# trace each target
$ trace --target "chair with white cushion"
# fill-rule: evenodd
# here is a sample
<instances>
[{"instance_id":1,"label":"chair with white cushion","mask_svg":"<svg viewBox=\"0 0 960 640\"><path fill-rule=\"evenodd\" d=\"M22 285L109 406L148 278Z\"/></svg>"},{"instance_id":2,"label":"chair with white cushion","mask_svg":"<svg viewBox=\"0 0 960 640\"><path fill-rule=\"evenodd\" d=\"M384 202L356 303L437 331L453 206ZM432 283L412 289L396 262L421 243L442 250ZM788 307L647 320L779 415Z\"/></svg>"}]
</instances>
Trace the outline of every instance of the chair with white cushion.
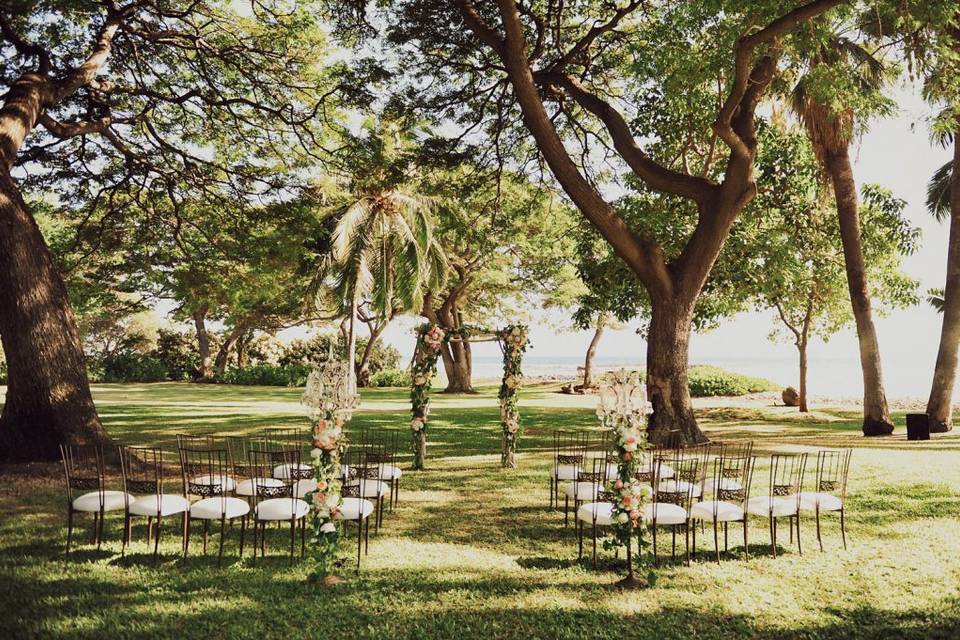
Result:
<instances>
[{"instance_id":1,"label":"chair with white cushion","mask_svg":"<svg viewBox=\"0 0 960 640\"><path fill-rule=\"evenodd\" d=\"M361 562L361 549L365 555L369 549L369 517L374 511L374 503L360 496L360 484L342 486L341 503L333 518L345 522L355 522L357 526L357 569L359 570ZM366 546L362 545L366 538Z\"/></svg>"},{"instance_id":2,"label":"chair with white cushion","mask_svg":"<svg viewBox=\"0 0 960 640\"><path fill-rule=\"evenodd\" d=\"M384 502L389 494L390 489L388 483L382 480L383 468L384 450L382 446L368 443L363 448L351 450L348 465L348 476L343 486L358 486L359 497L375 501L375 532L379 534L379 529L382 524Z\"/></svg>"},{"instance_id":3,"label":"chair with white cushion","mask_svg":"<svg viewBox=\"0 0 960 640\"><path fill-rule=\"evenodd\" d=\"M577 472L574 480L563 485L562 490L564 497L564 527L568 526L568 517L572 501L572 508L575 515L575 523L577 513L582 504L596 500L597 492L608 478L606 455L602 457L593 459L589 464L592 471L587 471L581 468ZM601 481L598 483L594 477L594 473L602 475ZM584 458L582 465L587 465L588 461Z\"/></svg>"},{"instance_id":4,"label":"chair with white cushion","mask_svg":"<svg viewBox=\"0 0 960 640\"><path fill-rule=\"evenodd\" d=\"M259 545L261 556L265 556L266 548L266 525L271 522L288 522L290 526L290 545L289 549L290 561L293 562L297 527L300 527L301 549L301 558L305 553L305 541L306 517L310 511L309 503L293 494L296 480L291 477L281 481L280 487L275 484L279 479L269 477L270 472L278 463L294 470L300 465L300 448L289 446L280 451L266 451L253 449L249 452L250 472L249 480L254 490L253 496L254 502L253 514L254 520L254 558L256 558L259 537Z\"/></svg>"},{"instance_id":5,"label":"chair with white cushion","mask_svg":"<svg viewBox=\"0 0 960 640\"><path fill-rule=\"evenodd\" d=\"M93 540L97 545L97 550L101 549L105 514L112 511L122 511L130 498L124 491L105 489L105 465L103 452L99 445L59 445L66 482L68 526L65 554L69 554L72 541L73 523L75 513L93 513Z\"/></svg>"},{"instance_id":6,"label":"chair with white cushion","mask_svg":"<svg viewBox=\"0 0 960 640\"><path fill-rule=\"evenodd\" d=\"M179 452L181 465L184 495L199 498L190 507L184 532L183 551L185 558L188 553L192 520L201 520L204 524L203 549L206 554L211 521L220 521L220 534L218 558L218 564L222 562L226 522L241 518L240 558L242 558L247 521L251 506L242 498L230 496L230 491L237 486L229 474L230 468L228 451L224 448L209 448L197 449L181 448Z\"/></svg>"},{"instance_id":7,"label":"chair with white cushion","mask_svg":"<svg viewBox=\"0 0 960 640\"><path fill-rule=\"evenodd\" d=\"M752 457L753 441L714 441L709 444L709 451L715 461L719 460L736 461ZM721 468L719 476L715 477L708 488L715 497L718 490L727 491L734 491L742 489L740 475L741 469L736 464L728 468Z\"/></svg>"},{"instance_id":8,"label":"chair with white cushion","mask_svg":"<svg viewBox=\"0 0 960 640\"><path fill-rule=\"evenodd\" d=\"M650 525L652 532L654 562L658 564L657 553L657 528L665 526L670 527L672 536L672 545L671 558L676 559L676 530L682 526L685 536L686 561L690 563L689 513L692 503L695 483L662 477L659 468L654 476L657 480L653 486L653 501L643 506L643 519ZM699 461L696 457L685 458L677 451L677 456L670 465L675 477L697 478ZM658 468L666 464L662 457L657 459Z\"/></svg>"},{"instance_id":9,"label":"chair with white cushion","mask_svg":"<svg viewBox=\"0 0 960 640\"><path fill-rule=\"evenodd\" d=\"M128 497L125 506L124 534L121 555L125 553L126 546L131 542L132 518L136 516L147 518L147 545L151 545L151 536L154 544L153 556L157 559L163 518L181 514L181 533L186 529L186 513L189 508L189 501L182 495L165 491L163 450L155 447L118 446L124 491ZM131 494L140 495L136 499ZM153 532L154 524L156 530L154 537Z\"/></svg>"},{"instance_id":10,"label":"chair with white cushion","mask_svg":"<svg viewBox=\"0 0 960 640\"><path fill-rule=\"evenodd\" d=\"M702 500L693 504L690 510L691 520L698 520L702 522L709 522L713 525L716 560L720 562L720 552L718 536L719 524L723 523L724 535L724 548L728 551L728 526L731 522L743 524L744 550L745 558L748 554L748 528L747 505L749 500L750 486L755 461L753 457L726 458L722 456L714 460L712 485L715 489L712 500ZM696 527L692 527L692 554L696 555ZM730 480L729 488L724 488L722 480Z\"/></svg>"},{"instance_id":11,"label":"chair with white cushion","mask_svg":"<svg viewBox=\"0 0 960 640\"><path fill-rule=\"evenodd\" d=\"M767 518L771 541L772 555L776 558L777 548L777 521L782 518L787 518L790 526L791 543L793 539L794 524L796 525L798 551L802 556L799 525L800 499L807 459L807 453L773 454L770 459L769 480L768 489L765 495L750 497L746 508L751 515Z\"/></svg>"},{"instance_id":12,"label":"chair with white cushion","mask_svg":"<svg viewBox=\"0 0 960 640\"><path fill-rule=\"evenodd\" d=\"M592 558L593 568L597 567L597 539L598 527L611 526L613 519L614 495L606 490L607 476L606 470L607 460L606 456L593 460L590 466L591 472L580 471L573 485L590 485L589 491L590 499L582 504L575 502L575 514L578 537L578 560L582 560L584 527L590 525L592 542Z\"/></svg>"},{"instance_id":13,"label":"chair with white cushion","mask_svg":"<svg viewBox=\"0 0 960 640\"><path fill-rule=\"evenodd\" d=\"M681 468L674 468L673 477L666 477L662 475L658 483L660 489L667 492L684 492L689 488L693 500L698 502L702 498L704 487L706 483L706 475L709 464L710 445L705 444L675 449L676 460L696 460L696 465L686 465Z\"/></svg>"},{"instance_id":14,"label":"chair with white cushion","mask_svg":"<svg viewBox=\"0 0 960 640\"><path fill-rule=\"evenodd\" d=\"M850 449L843 450L820 450L817 455L814 491L800 493L799 498L800 509L815 512L817 537L821 551L823 551L820 522L820 515L824 512L832 512L839 513L841 531L844 549L847 549L845 522L845 513L847 484L852 453Z\"/></svg>"},{"instance_id":15,"label":"chair with white cushion","mask_svg":"<svg viewBox=\"0 0 960 640\"><path fill-rule=\"evenodd\" d=\"M559 507L559 499L560 483L572 482L576 479L577 473L583 469L583 464L588 444L588 437L586 432L578 431L556 430L553 435L553 466L550 478L550 489L549 504L551 509Z\"/></svg>"}]
</instances>

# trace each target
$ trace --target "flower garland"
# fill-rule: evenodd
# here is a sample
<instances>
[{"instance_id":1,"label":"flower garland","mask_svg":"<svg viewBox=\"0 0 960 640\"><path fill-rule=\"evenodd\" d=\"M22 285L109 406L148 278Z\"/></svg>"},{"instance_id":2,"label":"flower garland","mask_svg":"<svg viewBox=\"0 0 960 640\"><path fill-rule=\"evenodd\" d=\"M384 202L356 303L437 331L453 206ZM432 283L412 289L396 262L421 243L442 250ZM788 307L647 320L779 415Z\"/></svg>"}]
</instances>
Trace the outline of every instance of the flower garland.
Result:
<instances>
[{"instance_id":1,"label":"flower garland","mask_svg":"<svg viewBox=\"0 0 960 640\"><path fill-rule=\"evenodd\" d=\"M340 537L340 530L337 519L341 504L340 459L348 444L343 429L356 403L356 395L349 390L349 378L342 378L347 372L345 363L328 361L321 370L313 370L308 377L302 403L308 407L311 421L313 425L311 457L315 480L317 484L316 490L306 496L312 505L311 526L311 553L315 566L312 577L321 578L328 576L334 565Z\"/></svg>"},{"instance_id":2,"label":"flower garland","mask_svg":"<svg viewBox=\"0 0 960 640\"><path fill-rule=\"evenodd\" d=\"M610 373L601 385L600 398L597 413L602 425L613 432L616 454L618 459L617 478L607 486L613 497L612 522L611 528L616 546L625 546L629 551L632 538L636 533L641 552L645 544L643 506L652 499L653 491L651 485L637 480L637 472L647 449L646 414L647 404L645 390L637 372L621 370ZM628 565L630 574L623 583L626 587L639 585L633 575L633 559L628 550Z\"/></svg>"},{"instance_id":3,"label":"flower garland","mask_svg":"<svg viewBox=\"0 0 960 640\"><path fill-rule=\"evenodd\" d=\"M516 468L515 453L520 432L520 418L517 403L517 394L523 382L521 367L522 357L529 344L527 327L522 325L512 325L496 333L503 352L504 362L503 376L499 392L503 447L501 459L502 467Z\"/></svg>"},{"instance_id":4,"label":"flower garland","mask_svg":"<svg viewBox=\"0 0 960 640\"><path fill-rule=\"evenodd\" d=\"M447 335L442 328L435 324L428 323L417 327L417 343L411 370L411 412L412 416L410 427L413 439L414 469L423 470L425 464L427 420L429 415L429 396L433 378L436 373L437 362L443 342L447 339Z\"/></svg>"}]
</instances>

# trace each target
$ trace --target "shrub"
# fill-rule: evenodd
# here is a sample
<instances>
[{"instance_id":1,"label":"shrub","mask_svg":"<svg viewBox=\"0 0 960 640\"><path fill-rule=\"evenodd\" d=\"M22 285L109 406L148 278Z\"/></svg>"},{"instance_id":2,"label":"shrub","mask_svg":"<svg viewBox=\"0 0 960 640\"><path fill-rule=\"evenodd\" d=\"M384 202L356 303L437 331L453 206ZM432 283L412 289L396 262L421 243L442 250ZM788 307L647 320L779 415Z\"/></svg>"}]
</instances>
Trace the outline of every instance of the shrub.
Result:
<instances>
[{"instance_id":1,"label":"shrub","mask_svg":"<svg viewBox=\"0 0 960 640\"><path fill-rule=\"evenodd\" d=\"M199 355L195 337L176 331L160 329L158 333L157 344L154 350L149 353L163 363L167 371L169 380L186 380L196 378L199 374Z\"/></svg>"},{"instance_id":2,"label":"shrub","mask_svg":"<svg viewBox=\"0 0 960 640\"><path fill-rule=\"evenodd\" d=\"M411 375L409 370L404 370L392 368L379 371L371 376L369 386L374 387L409 387L411 384Z\"/></svg>"},{"instance_id":3,"label":"shrub","mask_svg":"<svg viewBox=\"0 0 960 640\"><path fill-rule=\"evenodd\" d=\"M715 366L697 365L689 369L688 379L691 396L696 397L729 396L738 396L767 391L776 391L780 387L775 383L766 379L748 376L728 371Z\"/></svg>"},{"instance_id":4,"label":"shrub","mask_svg":"<svg viewBox=\"0 0 960 640\"><path fill-rule=\"evenodd\" d=\"M319 334L308 340L296 339L287 344L277 361L281 365L316 365L326 360L332 343L334 358L347 359L346 350L342 340L337 335L325 334ZM362 387L368 381L370 386L378 386L373 381L373 377L379 372L398 368L400 364L401 354L395 347L382 341L378 341L374 346L367 363L367 380L357 380ZM364 352L368 339L364 337L358 337L356 347L356 355L359 360Z\"/></svg>"},{"instance_id":5,"label":"shrub","mask_svg":"<svg viewBox=\"0 0 960 640\"><path fill-rule=\"evenodd\" d=\"M280 365L259 364L239 369L230 367L219 381L226 384L245 385L278 386L296 387L305 386L307 377L311 369L309 366L296 364Z\"/></svg>"},{"instance_id":6,"label":"shrub","mask_svg":"<svg viewBox=\"0 0 960 640\"><path fill-rule=\"evenodd\" d=\"M106 358L102 362L103 373L102 382L156 382L166 380L168 373L163 363L156 357L135 352L125 352Z\"/></svg>"}]
</instances>

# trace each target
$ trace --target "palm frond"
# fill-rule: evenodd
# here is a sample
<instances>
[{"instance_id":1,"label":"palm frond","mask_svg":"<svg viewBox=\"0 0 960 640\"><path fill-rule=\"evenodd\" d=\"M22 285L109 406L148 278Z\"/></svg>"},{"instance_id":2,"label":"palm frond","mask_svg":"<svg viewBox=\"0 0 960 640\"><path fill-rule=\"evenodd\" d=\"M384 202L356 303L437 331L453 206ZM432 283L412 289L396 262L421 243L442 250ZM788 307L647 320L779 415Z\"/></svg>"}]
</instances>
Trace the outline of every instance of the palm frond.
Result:
<instances>
[{"instance_id":1,"label":"palm frond","mask_svg":"<svg viewBox=\"0 0 960 640\"><path fill-rule=\"evenodd\" d=\"M949 217L951 212L951 184L953 176L953 161L950 160L936 170L928 185L926 204L929 211L937 221L943 221Z\"/></svg>"}]
</instances>

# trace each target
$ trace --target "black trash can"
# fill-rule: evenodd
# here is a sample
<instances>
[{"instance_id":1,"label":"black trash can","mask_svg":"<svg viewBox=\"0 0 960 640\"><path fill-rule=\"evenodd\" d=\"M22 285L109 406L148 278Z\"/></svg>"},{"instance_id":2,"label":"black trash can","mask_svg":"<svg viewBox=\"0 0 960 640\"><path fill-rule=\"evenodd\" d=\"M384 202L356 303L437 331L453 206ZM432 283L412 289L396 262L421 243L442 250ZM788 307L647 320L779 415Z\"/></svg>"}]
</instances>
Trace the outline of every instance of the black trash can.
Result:
<instances>
[{"instance_id":1,"label":"black trash can","mask_svg":"<svg viewBox=\"0 0 960 640\"><path fill-rule=\"evenodd\" d=\"M930 440L930 430L927 415L924 413L908 413L906 416L907 440Z\"/></svg>"}]
</instances>

